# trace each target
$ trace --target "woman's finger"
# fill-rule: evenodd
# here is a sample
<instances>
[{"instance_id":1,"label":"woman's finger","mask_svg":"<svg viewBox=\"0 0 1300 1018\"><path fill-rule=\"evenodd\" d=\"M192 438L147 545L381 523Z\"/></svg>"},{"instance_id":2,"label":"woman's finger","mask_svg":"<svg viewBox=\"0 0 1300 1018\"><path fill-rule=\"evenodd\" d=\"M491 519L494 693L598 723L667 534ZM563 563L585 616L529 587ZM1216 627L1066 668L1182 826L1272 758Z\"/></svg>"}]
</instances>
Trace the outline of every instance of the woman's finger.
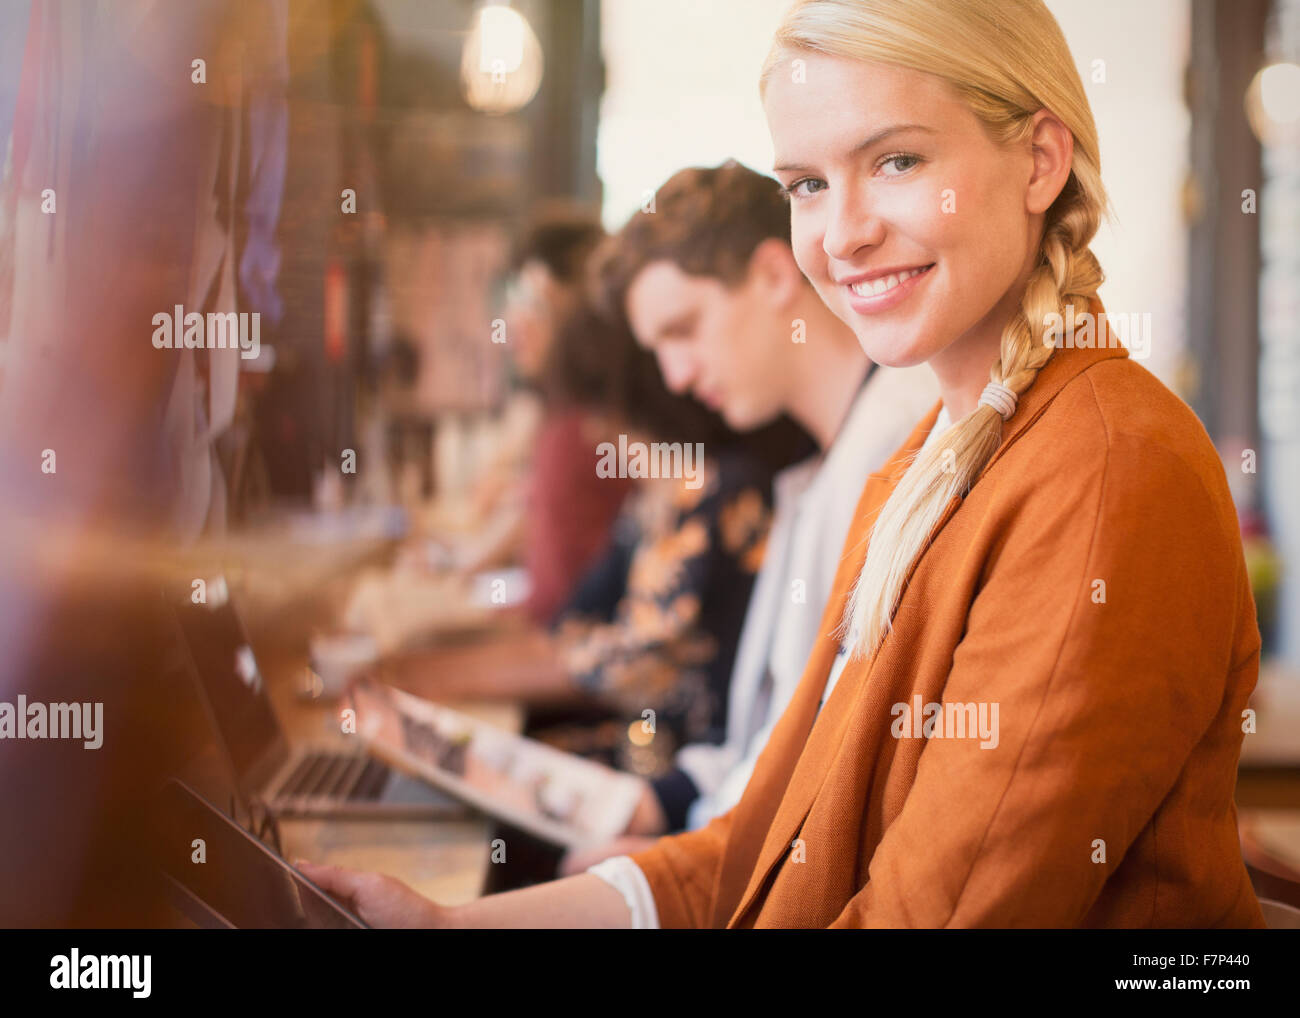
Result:
<instances>
[{"instance_id":1,"label":"woman's finger","mask_svg":"<svg viewBox=\"0 0 1300 1018\"><path fill-rule=\"evenodd\" d=\"M316 884L323 890L353 908L357 892L360 886L361 879L364 875L356 871L336 866L311 863L304 860L299 860L294 864L305 876Z\"/></svg>"}]
</instances>

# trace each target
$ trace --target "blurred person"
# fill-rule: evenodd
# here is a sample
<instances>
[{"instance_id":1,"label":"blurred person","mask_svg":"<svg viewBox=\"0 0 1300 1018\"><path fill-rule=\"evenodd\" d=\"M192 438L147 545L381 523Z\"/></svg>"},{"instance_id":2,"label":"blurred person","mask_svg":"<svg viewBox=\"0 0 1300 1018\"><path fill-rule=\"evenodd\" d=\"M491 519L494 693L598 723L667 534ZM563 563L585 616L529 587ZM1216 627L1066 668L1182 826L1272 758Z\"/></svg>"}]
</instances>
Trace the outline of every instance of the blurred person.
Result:
<instances>
[{"instance_id":1,"label":"blurred person","mask_svg":"<svg viewBox=\"0 0 1300 1018\"><path fill-rule=\"evenodd\" d=\"M605 234L596 215L567 206L547 207L535 213L513 243L503 285L502 317L512 385L502 412L493 458L482 468L473 493L474 509L482 516L521 492L544 411L544 400L538 390L559 324L577 305L577 293L586 261ZM480 557L488 559L492 553L486 550ZM505 532L518 536L518 529Z\"/></svg>"},{"instance_id":2,"label":"blurred person","mask_svg":"<svg viewBox=\"0 0 1300 1018\"><path fill-rule=\"evenodd\" d=\"M719 416L689 398L666 391L653 356L639 348L625 321L588 305L574 320L574 334L585 336L616 376L619 411L608 420L607 429L585 435L583 470L599 484L635 488L614 525L611 540L550 628L538 626L492 633L489 639L397 655L381 664L382 674L411 691L439 699L516 698L536 709L594 707L597 715L657 713L655 748L642 762L649 770L665 766L671 747L692 739L718 739L723 726L726 690L746 606L765 544L775 460L758 455L755 444L731 430ZM690 451L692 462L671 476L638 476L638 470L601 470L602 448L650 448L653 442ZM547 736L558 745L617 764L628 747L625 725L553 728ZM575 501L582 493L560 490L556 498Z\"/></svg>"},{"instance_id":3,"label":"blurred person","mask_svg":"<svg viewBox=\"0 0 1300 1018\"><path fill-rule=\"evenodd\" d=\"M862 486L906 437L939 395L933 374L923 368L881 368L865 358L852 330L832 314L800 271L790 246L788 205L778 182L733 161L717 167L680 170L656 191L656 213L634 215L602 254L598 267L608 303L627 315L640 344L654 352L671 390L697 394L737 430L748 431L787 413L813 436L820 452L776 476L772 524L765 556L746 615L729 684L725 738L718 742L698 741L679 749L671 769L647 782L643 802L624 839L567 858L564 870L575 873L605 857L647 847L653 835L702 826L738 801L766 741L794 691L813 643Z\"/></svg>"},{"instance_id":4,"label":"blurred person","mask_svg":"<svg viewBox=\"0 0 1300 1018\"><path fill-rule=\"evenodd\" d=\"M310 865L303 871L377 925L461 927L1263 927L1261 910L1242 859L1233 798L1245 709L1258 676L1260 637L1233 504L1219 456L1194 413L1136 361L1111 331L1067 337L1055 324L1070 308L1099 316L1101 269L1089 246L1106 207L1096 127L1069 46L1042 0L801 0L784 17L760 78L780 182L792 201L792 247L800 268L877 364L930 366L942 395L897 452L865 485L819 636L798 687L737 805L699 830L662 838L644 852L608 859L584 874L446 909L388 877Z\"/></svg>"},{"instance_id":5,"label":"blurred person","mask_svg":"<svg viewBox=\"0 0 1300 1018\"><path fill-rule=\"evenodd\" d=\"M618 343L610 343L600 320L581 305L569 306L556 324L537 372L536 385L546 408L536 439L524 497L524 562L531 586L526 609L535 623L550 624L573 597L584 576L603 555L611 539L614 522L635 482L627 478L601 478L593 468L592 451L602 438L616 430L621 398L620 384L629 367L630 350Z\"/></svg>"},{"instance_id":6,"label":"blurred person","mask_svg":"<svg viewBox=\"0 0 1300 1018\"><path fill-rule=\"evenodd\" d=\"M653 356L639 348L624 320L587 305L574 316L572 334L587 337L619 393L620 410L605 433L589 435L583 468L603 483L635 486L614 526L612 540L551 628L497 629L489 640L455 644L391 658L379 665L379 675L413 692L437 699L515 698L528 706L525 733L557 748L649 776L667 770L673 749L689 741L719 741L725 724L726 689L750 593L766 540L773 470L788 461L780 422L752 440L734 433L719 416L697 402L665 389ZM512 845L508 860L490 869L488 891L500 891L554 877L562 853L531 835L503 825L496 834ZM599 468L601 446L650 449L653 443L692 451L690 466L679 475L624 478ZM629 717L640 727L649 715L651 738L629 740Z\"/></svg>"},{"instance_id":7,"label":"blurred person","mask_svg":"<svg viewBox=\"0 0 1300 1018\"><path fill-rule=\"evenodd\" d=\"M474 514L485 521L471 540L456 543L452 558L460 572L469 573L519 560L527 570L531 585L526 611L539 625L551 622L604 548L629 485L601 481L590 468L591 431L600 430L609 394L601 389L620 369L600 362L618 353L582 333L588 323L579 316L578 290L587 259L604 234L596 218L574 211L550 211L539 214L517 242L512 255L503 316L507 347L519 385L507 402L497 454L484 470L474 494Z\"/></svg>"}]
</instances>

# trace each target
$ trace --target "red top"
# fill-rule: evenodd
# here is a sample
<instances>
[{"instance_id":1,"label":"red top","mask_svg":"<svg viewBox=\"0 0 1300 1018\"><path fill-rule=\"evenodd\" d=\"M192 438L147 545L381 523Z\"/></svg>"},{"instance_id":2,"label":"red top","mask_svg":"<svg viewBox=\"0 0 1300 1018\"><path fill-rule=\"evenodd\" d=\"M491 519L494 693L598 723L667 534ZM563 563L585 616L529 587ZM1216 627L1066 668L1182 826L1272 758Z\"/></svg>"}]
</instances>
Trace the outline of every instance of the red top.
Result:
<instances>
[{"instance_id":1,"label":"red top","mask_svg":"<svg viewBox=\"0 0 1300 1018\"><path fill-rule=\"evenodd\" d=\"M591 427L594 422L586 411L572 408L549 412L540 427L528 482L525 561L533 587L527 610L535 621L547 625L567 603L579 581L606 548L612 524L633 482L620 478L599 478L596 471L596 445Z\"/></svg>"}]
</instances>

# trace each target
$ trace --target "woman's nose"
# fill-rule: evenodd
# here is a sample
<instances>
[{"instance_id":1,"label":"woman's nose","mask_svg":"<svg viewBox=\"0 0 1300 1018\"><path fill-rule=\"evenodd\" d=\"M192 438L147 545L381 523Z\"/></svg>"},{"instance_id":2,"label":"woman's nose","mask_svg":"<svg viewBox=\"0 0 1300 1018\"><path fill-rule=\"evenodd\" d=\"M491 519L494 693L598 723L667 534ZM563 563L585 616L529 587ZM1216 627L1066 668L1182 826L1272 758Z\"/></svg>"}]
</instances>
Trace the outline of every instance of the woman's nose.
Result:
<instances>
[{"instance_id":1,"label":"woman's nose","mask_svg":"<svg viewBox=\"0 0 1300 1018\"><path fill-rule=\"evenodd\" d=\"M885 231L883 222L866 193L866 188L839 188L839 193L831 196L823 238L823 250L832 260L849 261L864 248L878 247L883 240Z\"/></svg>"}]
</instances>

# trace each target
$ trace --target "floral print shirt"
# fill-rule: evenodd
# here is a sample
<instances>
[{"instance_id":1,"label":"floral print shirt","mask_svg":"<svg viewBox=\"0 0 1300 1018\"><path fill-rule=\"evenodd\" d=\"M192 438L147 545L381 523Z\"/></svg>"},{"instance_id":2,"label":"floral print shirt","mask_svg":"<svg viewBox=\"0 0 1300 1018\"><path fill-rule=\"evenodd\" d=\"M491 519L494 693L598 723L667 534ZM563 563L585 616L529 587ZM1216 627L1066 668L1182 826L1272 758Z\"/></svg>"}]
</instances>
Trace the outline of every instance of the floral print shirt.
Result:
<instances>
[{"instance_id":1,"label":"floral print shirt","mask_svg":"<svg viewBox=\"0 0 1300 1018\"><path fill-rule=\"evenodd\" d=\"M675 746L689 740L719 741L725 730L726 696L738 639L755 576L762 561L771 514L771 474L745 457L725 454L705 461L701 484L692 490L681 480L644 480L623 510L607 557L590 572L556 628L562 657L578 683L614 707L631 725L616 724L608 731L618 741L632 743L616 762L643 774L656 774Z\"/></svg>"}]
</instances>

